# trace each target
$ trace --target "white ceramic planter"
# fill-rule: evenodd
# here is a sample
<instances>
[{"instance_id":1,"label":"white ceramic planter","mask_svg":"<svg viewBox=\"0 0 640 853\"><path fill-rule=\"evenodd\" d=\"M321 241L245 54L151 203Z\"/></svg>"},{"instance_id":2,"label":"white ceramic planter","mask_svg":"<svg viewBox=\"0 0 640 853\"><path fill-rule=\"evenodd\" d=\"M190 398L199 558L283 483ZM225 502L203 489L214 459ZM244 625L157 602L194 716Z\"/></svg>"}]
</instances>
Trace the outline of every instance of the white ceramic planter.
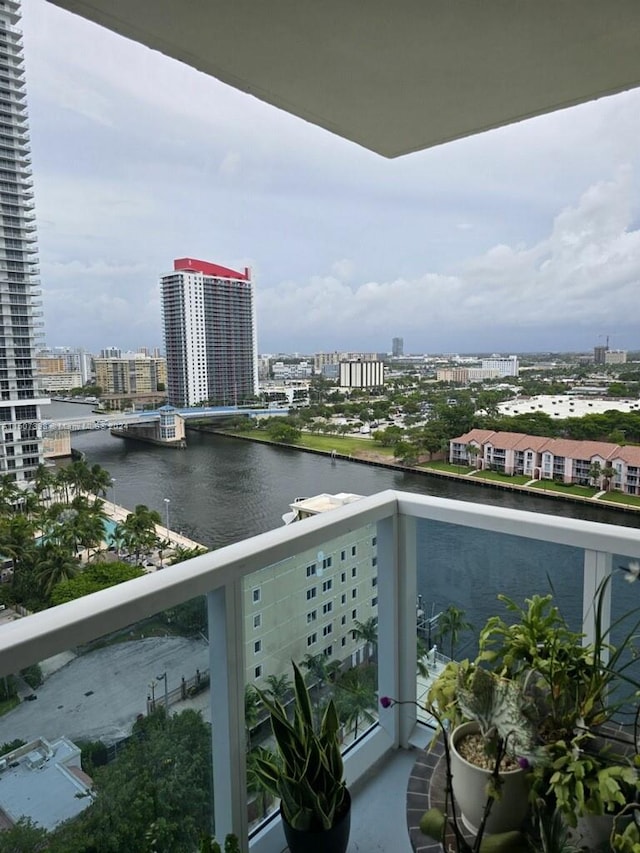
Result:
<instances>
[{"instance_id":1,"label":"white ceramic planter","mask_svg":"<svg viewBox=\"0 0 640 853\"><path fill-rule=\"evenodd\" d=\"M487 799L487 786L491 773L470 763L457 752L456 744L464 736L478 731L477 723L471 722L458 726L450 735L452 783L454 796L460 811L462 820L466 828L475 836L479 828ZM501 798L494 801L485 829L486 833L501 833L519 829L528 812L528 788L525 770L518 769L499 774L503 782Z\"/></svg>"}]
</instances>

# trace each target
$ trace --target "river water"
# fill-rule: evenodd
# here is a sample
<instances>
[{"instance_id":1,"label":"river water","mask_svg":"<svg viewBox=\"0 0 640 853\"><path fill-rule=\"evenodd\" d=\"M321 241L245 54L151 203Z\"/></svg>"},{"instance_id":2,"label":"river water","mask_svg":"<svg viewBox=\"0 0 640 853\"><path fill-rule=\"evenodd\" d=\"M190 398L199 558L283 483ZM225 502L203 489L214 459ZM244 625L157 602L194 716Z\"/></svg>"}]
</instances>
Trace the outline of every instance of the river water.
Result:
<instances>
[{"instance_id":1,"label":"river water","mask_svg":"<svg viewBox=\"0 0 640 853\"><path fill-rule=\"evenodd\" d=\"M640 523L639 517L596 506L586 506L365 465L272 446L203 433L188 432L186 450L176 450L115 438L107 430L72 434L72 446L86 454L88 463L100 463L115 480L114 492L107 497L130 509L141 502L165 515L167 497L171 527L214 549L279 526L289 504L298 496L342 492L369 495L388 488L635 527ZM564 546L528 542L516 536L503 536L432 522L419 522L419 588L428 612L441 610L450 603L462 608L477 626L502 606L495 603L498 591L520 599L527 594L548 592L551 578L558 605L577 628L582 604L582 551ZM79 416L92 409L83 405L55 403L43 411L43 418ZM616 580L614 602L629 591Z\"/></svg>"}]
</instances>

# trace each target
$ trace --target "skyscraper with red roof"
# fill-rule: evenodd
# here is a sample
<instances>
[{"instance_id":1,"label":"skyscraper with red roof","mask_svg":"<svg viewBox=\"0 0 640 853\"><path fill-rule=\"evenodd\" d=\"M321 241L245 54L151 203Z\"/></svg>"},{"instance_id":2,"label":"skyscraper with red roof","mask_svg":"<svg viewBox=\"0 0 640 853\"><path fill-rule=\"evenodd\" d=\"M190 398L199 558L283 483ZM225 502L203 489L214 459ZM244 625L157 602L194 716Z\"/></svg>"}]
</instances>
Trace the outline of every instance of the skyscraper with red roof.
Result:
<instances>
[{"instance_id":1,"label":"skyscraper with red roof","mask_svg":"<svg viewBox=\"0 0 640 853\"><path fill-rule=\"evenodd\" d=\"M167 367L167 385L168 403L177 406L196 405L206 401L216 405L237 405L257 394L257 343L254 289L249 268L240 272L215 264L191 258L182 258L174 260L174 271L161 277L161 294Z\"/></svg>"}]
</instances>

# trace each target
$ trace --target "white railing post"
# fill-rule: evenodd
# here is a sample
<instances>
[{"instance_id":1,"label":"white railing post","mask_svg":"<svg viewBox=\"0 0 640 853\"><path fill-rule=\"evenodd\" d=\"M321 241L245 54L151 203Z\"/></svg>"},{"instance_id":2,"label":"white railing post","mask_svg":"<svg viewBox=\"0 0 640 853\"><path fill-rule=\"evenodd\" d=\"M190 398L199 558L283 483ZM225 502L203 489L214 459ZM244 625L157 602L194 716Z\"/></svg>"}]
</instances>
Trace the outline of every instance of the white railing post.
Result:
<instances>
[{"instance_id":1,"label":"white railing post","mask_svg":"<svg viewBox=\"0 0 640 853\"><path fill-rule=\"evenodd\" d=\"M602 621L601 628L604 633L608 632L611 622L611 585L610 580L601 594L602 585L612 573L612 553L589 550L585 550L584 555L583 588L583 630L584 634L583 645L589 645L595 641L595 622L597 600L599 593L601 598L601 613ZM608 659L608 652L605 648L603 652L604 664Z\"/></svg>"},{"instance_id":2,"label":"white railing post","mask_svg":"<svg viewBox=\"0 0 640 853\"><path fill-rule=\"evenodd\" d=\"M248 824L246 782L246 750L244 716L244 638L242 580L236 580L207 595L209 636L210 700L212 731L214 804L214 821L216 837L221 840L231 831L239 837L242 851L247 851Z\"/></svg>"},{"instance_id":3,"label":"white railing post","mask_svg":"<svg viewBox=\"0 0 640 853\"><path fill-rule=\"evenodd\" d=\"M377 524L378 574L378 671L379 696L385 695L404 700L416 700L417 674L416 614L417 584L416 521L410 517L395 515ZM380 723L390 736L395 746L407 747L416 721L417 707L412 704L395 706L393 714L385 713L380 714Z\"/></svg>"}]
</instances>

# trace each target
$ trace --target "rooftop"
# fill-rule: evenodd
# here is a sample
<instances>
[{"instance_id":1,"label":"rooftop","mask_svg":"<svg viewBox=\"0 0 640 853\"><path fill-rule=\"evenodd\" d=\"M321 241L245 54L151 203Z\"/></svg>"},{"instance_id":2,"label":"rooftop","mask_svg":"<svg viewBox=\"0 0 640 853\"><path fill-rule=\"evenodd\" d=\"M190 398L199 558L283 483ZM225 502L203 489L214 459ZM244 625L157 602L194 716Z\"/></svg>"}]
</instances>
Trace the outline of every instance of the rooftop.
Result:
<instances>
[{"instance_id":1,"label":"rooftop","mask_svg":"<svg viewBox=\"0 0 640 853\"><path fill-rule=\"evenodd\" d=\"M0 809L13 823L24 815L47 830L52 830L62 822L76 816L90 804L91 779L84 774L80 767L80 749L64 736L50 743L42 737L0 758Z\"/></svg>"}]
</instances>

